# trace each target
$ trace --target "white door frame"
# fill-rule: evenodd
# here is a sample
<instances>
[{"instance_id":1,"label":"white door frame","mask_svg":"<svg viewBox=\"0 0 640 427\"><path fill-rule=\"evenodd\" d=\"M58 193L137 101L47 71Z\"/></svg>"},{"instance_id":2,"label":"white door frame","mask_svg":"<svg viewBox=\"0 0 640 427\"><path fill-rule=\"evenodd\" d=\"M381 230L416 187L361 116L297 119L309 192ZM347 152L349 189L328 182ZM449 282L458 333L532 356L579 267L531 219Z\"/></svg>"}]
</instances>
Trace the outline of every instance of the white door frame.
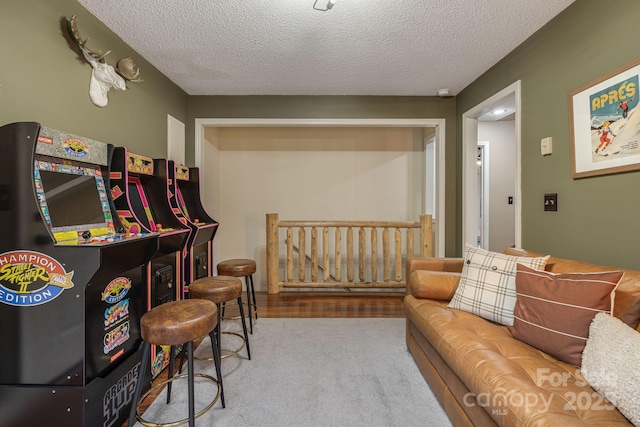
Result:
<instances>
[{"instance_id":1,"label":"white door frame","mask_svg":"<svg viewBox=\"0 0 640 427\"><path fill-rule=\"evenodd\" d=\"M185 124L167 113L167 159L175 161L178 164L185 164Z\"/></svg>"},{"instance_id":2,"label":"white door frame","mask_svg":"<svg viewBox=\"0 0 640 427\"><path fill-rule=\"evenodd\" d=\"M437 186L437 158L436 139L435 134L423 140L424 148L424 173L423 204L423 212L435 214L437 204L436 197L437 195L431 190Z\"/></svg>"},{"instance_id":3,"label":"white door frame","mask_svg":"<svg viewBox=\"0 0 640 427\"><path fill-rule=\"evenodd\" d=\"M443 257L445 253L445 123L446 119L310 119L263 119L259 118L251 119L225 118L195 118L195 166L199 168L201 176L205 176L206 162L204 161L205 127L330 127L420 127L435 128L436 133L437 179L436 191L437 209L433 219L436 223L435 256ZM205 189L201 187L201 193L206 194Z\"/></svg>"},{"instance_id":4,"label":"white door frame","mask_svg":"<svg viewBox=\"0 0 640 427\"><path fill-rule=\"evenodd\" d=\"M483 234L482 232L481 247L488 250L489 246L489 238L490 234L489 225L490 188L490 141L478 141L477 145L482 148L482 178L483 182L482 189L483 209L481 217L483 221L482 226Z\"/></svg>"},{"instance_id":5,"label":"white door frame","mask_svg":"<svg viewBox=\"0 0 640 427\"><path fill-rule=\"evenodd\" d=\"M521 145L521 81L519 80L469 110L462 115L462 217L462 248L466 242L475 246L477 231L477 224L479 216L479 207L476 201L476 164L478 137L478 117L488 112L500 101L509 95L515 95L515 122L516 144L516 176L514 204L515 214L515 247L521 247Z\"/></svg>"}]
</instances>

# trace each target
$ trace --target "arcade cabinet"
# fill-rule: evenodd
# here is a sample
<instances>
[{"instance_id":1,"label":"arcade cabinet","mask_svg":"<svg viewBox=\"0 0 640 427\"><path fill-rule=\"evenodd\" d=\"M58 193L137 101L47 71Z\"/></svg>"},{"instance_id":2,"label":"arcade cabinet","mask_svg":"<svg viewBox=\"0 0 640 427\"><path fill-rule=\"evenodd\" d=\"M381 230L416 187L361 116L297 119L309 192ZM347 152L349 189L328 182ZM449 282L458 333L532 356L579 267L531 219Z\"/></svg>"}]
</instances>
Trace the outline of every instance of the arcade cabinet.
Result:
<instances>
[{"instance_id":1,"label":"arcade cabinet","mask_svg":"<svg viewBox=\"0 0 640 427\"><path fill-rule=\"evenodd\" d=\"M171 206L176 216L185 224L190 227L192 231L187 244L187 251L185 255L185 281L182 292L188 292L188 284L199 278L212 275L213 257L213 242L219 223L209 216L202 205L200 195L199 170L194 167L190 168L182 165L175 165L173 161L169 161L169 172L173 171L173 175L169 181L170 197Z\"/></svg>"},{"instance_id":2,"label":"arcade cabinet","mask_svg":"<svg viewBox=\"0 0 640 427\"><path fill-rule=\"evenodd\" d=\"M129 152L125 147L116 147L113 151L110 167L111 196L119 218L127 232L133 233L142 231L159 233L159 249L151 260L146 273L148 298L146 304L147 311L160 304L181 298L181 285L183 281L183 261L182 254L191 230L174 215L169 202L168 189L168 165L165 159L154 159ZM169 346L151 346L151 373L154 378L169 364Z\"/></svg>"},{"instance_id":3,"label":"arcade cabinet","mask_svg":"<svg viewBox=\"0 0 640 427\"><path fill-rule=\"evenodd\" d=\"M0 127L0 295L0 404L1 424L10 427L43 425L86 426L120 426L127 417L140 366L140 319L146 308L145 268L158 248L157 233L123 233L109 196L107 144L44 127L34 122L20 122Z\"/></svg>"}]
</instances>

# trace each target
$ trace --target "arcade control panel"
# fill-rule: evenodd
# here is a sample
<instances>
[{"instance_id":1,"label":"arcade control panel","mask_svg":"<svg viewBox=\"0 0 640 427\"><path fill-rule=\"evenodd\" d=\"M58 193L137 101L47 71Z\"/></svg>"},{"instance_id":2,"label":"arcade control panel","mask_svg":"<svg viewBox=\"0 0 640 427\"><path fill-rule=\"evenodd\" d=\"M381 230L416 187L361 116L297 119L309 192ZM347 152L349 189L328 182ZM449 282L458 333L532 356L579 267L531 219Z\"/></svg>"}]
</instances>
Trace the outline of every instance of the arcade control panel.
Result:
<instances>
[{"instance_id":1,"label":"arcade control panel","mask_svg":"<svg viewBox=\"0 0 640 427\"><path fill-rule=\"evenodd\" d=\"M83 232L78 232L78 237L70 240L57 240L57 244L64 245L96 245L111 244L123 241L127 241L142 237L150 237L158 235L158 233L149 233L145 232L137 233L121 233L102 235L93 235L88 230Z\"/></svg>"}]
</instances>

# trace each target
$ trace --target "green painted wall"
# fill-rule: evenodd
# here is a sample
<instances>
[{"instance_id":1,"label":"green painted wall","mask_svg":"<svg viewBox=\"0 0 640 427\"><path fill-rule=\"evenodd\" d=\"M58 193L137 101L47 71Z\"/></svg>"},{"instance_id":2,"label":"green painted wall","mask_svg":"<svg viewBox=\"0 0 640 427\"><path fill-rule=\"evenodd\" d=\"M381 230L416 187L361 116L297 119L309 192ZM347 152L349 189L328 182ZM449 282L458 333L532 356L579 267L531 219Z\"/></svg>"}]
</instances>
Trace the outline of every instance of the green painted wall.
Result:
<instances>
[{"instance_id":1,"label":"green painted wall","mask_svg":"<svg viewBox=\"0 0 640 427\"><path fill-rule=\"evenodd\" d=\"M188 106L188 95L169 80L74 0L1 0L0 8L0 125L18 121L36 121L44 125L119 146L125 145L133 152L154 157L166 157L167 113L186 123ZM113 50L105 59L113 66L121 57L132 56L140 68L144 83L127 83L125 92L109 91L109 105L103 108L95 107L88 96L91 67L88 63L80 61L63 36L60 19L79 14L79 28L82 36L92 38L87 45L94 50Z\"/></svg>"},{"instance_id":2,"label":"green painted wall","mask_svg":"<svg viewBox=\"0 0 640 427\"><path fill-rule=\"evenodd\" d=\"M617 0L607 3L607 20L603 20L603 3L598 0L579 0L464 90L454 100L430 97L286 96L190 97L135 52L74 0L3 0L0 6L0 124L18 121L37 121L48 126L117 145L126 145L132 151L155 157L166 156L166 115L170 114L187 125L187 160L192 164L194 157L194 118L445 118L447 122L447 237L447 255L460 254L461 216L461 114L517 80L522 80L522 121L523 247L560 256L624 267L640 268L640 259L636 254L640 233L636 222L640 212L640 197L636 196L636 183L640 183L640 172L635 172L574 180L570 178L568 92L640 56L640 45L634 42L632 32L640 15L640 3L636 0ZM80 14L80 29L84 37L91 36L90 46L97 50L113 50L107 58L112 65L120 57L133 56L139 65L145 82L139 84L129 83L126 92L110 91L108 107L95 107L87 96L91 67L80 60L63 37L59 19ZM543 193L556 192L559 196L559 212L544 212L542 208ZM539 140L547 136L554 137L554 155L545 157L539 156Z\"/></svg>"},{"instance_id":3,"label":"green painted wall","mask_svg":"<svg viewBox=\"0 0 640 427\"><path fill-rule=\"evenodd\" d=\"M462 91L457 97L458 171L461 165L462 114L515 81L522 80L522 246L528 249L562 257L615 266L640 269L640 191L640 172L634 172L573 180L571 176L569 139L568 92L640 57L640 46L633 35L640 18L640 2L636 0L578 0L486 73ZM558 212L543 212L543 197L544 193L558 193ZM540 138L553 136L553 155L544 157L540 156ZM459 202L461 195L461 183L457 188Z\"/></svg>"},{"instance_id":4,"label":"green painted wall","mask_svg":"<svg viewBox=\"0 0 640 427\"><path fill-rule=\"evenodd\" d=\"M455 100L432 97L286 96L190 97L145 60L79 4L76 0L1 0L0 9L0 125L18 121L37 121L44 125L119 146L127 146L130 151L153 157L166 157L166 117L168 113L186 124L186 160L191 165L194 160L194 118L244 118L259 117L270 118L445 118L447 122L447 193L446 210L448 219L446 242L447 254L453 254L455 246L455 191L456 187L455 124ZM127 83L128 88L125 92L109 91L109 105L101 109L91 103L88 92L91 70L90 65L80 60L63 36L60 19L79 14L79 28L83 38L92 37L88 44L94 50L112 50L106 61L114 66L118 58L132 56L140 68L144 83Z\"/></svg>"},{"instance_id":5,"label":"green painted wall","mask_svg":"<svg viewBox=\"0 0 640 427\"><path fill-rule=\"evenodd\" d=\"M368 119L383 118L397 119L422 118L444 118L446 122L446 191L445 210L447 220L446 224L445 251L448 256L454 255L456 242L456 148L455 144L456 138L455 125L456 103L455 99L444 99L437 97L397 97L375 96L190 96L189 101L189 119L187 127L187 149L186 158L188 163L194 163L194 119L199 118L317 118L341 119L348 118Z\"/></svg>"}]
</instances>

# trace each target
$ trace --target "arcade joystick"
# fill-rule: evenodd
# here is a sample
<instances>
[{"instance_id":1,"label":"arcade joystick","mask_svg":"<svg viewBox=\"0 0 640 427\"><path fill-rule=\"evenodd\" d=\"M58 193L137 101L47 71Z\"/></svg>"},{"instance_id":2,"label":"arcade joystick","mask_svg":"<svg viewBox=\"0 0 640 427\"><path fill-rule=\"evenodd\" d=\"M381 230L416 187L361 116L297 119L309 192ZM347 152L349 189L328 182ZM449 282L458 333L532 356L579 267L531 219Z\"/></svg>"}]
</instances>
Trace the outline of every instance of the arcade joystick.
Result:
<instances>
[{"instance_id":1,"label":"arcade joystick","mask_svg":"<svg viewBox=\"0 0 640 427\"><path fill-rule=\"evenodd\" d=\"M195 218L194 221L195 224L197 224L201 221L199 219Z\"/></svg>"},{"instance_id":2,"label":"arcade joystick","mask_svg":"<svg viewBox=\"0 0 640 427\"><path fill-rule=\"evenodd\" d=\"M116 232L119 234L124 234L125 232L125 228L121 226L117 228Z\"/></svg>"},{"instance_id":3,"label":"arcade joystick","mask_svg":"<svg viewBox=\"0 0 640 427\"><path fill-rule=\"evenodd\" d=\"M159 223L155 225L155 231L160 231L162 228L162 224Z\"/></svg>"},{"instance_id":4,"label":"arcade joystick","mask_svg":"<svg viewBox=\"0 0 640 427\"><path fill-rule=\"evenodd\" d=\"M81 235L83 239L87 240L91 238L91 232L87 230L88 231L84 231Z\"/></svg>"}]
</instances>

